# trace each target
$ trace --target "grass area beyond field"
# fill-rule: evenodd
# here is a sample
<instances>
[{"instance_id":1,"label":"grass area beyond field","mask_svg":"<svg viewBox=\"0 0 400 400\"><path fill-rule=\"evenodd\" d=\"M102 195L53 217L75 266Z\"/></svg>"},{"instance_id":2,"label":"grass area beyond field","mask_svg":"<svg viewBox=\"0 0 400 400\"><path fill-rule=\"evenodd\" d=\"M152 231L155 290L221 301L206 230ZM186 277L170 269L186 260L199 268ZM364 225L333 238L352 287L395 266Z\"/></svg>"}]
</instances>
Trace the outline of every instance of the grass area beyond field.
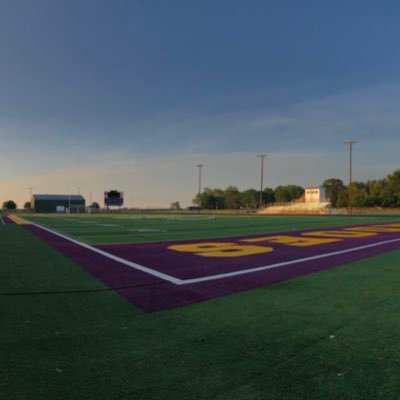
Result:
<instances>
[{"instance_id":1,"label":"grass area beyond field","mask_svg":"<svg viewBox=\"0 0 400 400\"><path fill-rule=\"evenodd\" d=\"M398 311L400 306L400 250L282 283L178 309L150 314L145 314L110 290L20 226L14 225L0 225L0 361L0 400L97 399L184 400L188 399L205 400L318 400L356 400L397 399L399 394L400 352ZM307 219L277 219L285 230L301 228ZM90 237L74 231L66 220L67 227L59 228L80 238ZM385 222L380 219L351 223Z\"/></svg>"}]
</instances>

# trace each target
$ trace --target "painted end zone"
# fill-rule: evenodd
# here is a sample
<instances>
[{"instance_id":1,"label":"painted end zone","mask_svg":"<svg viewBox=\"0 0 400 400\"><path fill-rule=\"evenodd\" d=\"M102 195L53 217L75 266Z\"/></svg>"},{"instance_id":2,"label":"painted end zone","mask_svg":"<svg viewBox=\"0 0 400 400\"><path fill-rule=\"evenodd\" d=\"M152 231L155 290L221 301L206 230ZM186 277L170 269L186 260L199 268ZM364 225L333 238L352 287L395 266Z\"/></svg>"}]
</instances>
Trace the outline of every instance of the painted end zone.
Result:
<instances>
[{"instance_id":1,"label":"painted end zone","mask_svg":"<svg viewBox=\"0 0 400 400\"><path fill-rule=\"evenodd\" d=\"M29 224L29 222L22 218L14 214L10 214L8 217L8 220L12 222L10 223L16 223L14 224L22 225Z\"/></svg>"},{"instance_id":2,"label":"painted end zone","mask_svg":"<svg viewBox=\"0 0 400 400\"><path fill-rule=\"evenodd\" d=\"M9 216L2 216L0 222L5 225L15 224L15 223L11 217Z\"/></svg>"},{"instance_id":3,"label":"painted end zone","mask_svg":"<svg viewBox=\"0 0 400 400\"><path fill-rule=\"evenodd\" d=\"M115 290L123 297L148 312L156 311L190 304L275 283L303 275L312 273L389 251L400 249L400 223L372 225L251 236L247 237L159 243L90 246L80 243L36 225L23 225L29 230L111 288Z\"/></svg>"}]
</instances>

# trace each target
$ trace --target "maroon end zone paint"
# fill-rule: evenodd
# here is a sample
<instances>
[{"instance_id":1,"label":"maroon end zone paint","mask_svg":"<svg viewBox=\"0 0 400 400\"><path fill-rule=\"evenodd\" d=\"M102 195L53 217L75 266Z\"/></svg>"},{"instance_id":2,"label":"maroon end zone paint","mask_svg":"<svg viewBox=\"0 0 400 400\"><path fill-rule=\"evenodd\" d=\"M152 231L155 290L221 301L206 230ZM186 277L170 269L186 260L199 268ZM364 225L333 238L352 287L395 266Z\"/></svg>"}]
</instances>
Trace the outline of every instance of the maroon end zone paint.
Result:
<instances>
[{"instance_id":1,"label":"maroon end zone paint","mask_svg":"<svg viewBox=\"0 0 400 400\"><path fill-rule=\"evenodd\" d=\"M305 261L272 269L201 282L177 285L119 263L33 225L23 226L111 288L115 289L121 296L148 312L158 311L190 304L279 282L296 277L334 267L385 252L400 249L400 241L329 257ZM226 258L203 257L192 254L173 251L168 249L171 244L182 243L197 243L205 241L242 243L244 237L178 242L137 244L107 245L95 246L110 253L183 280L209 276L257 267L344 250L393 239L400 238L400 232L381 232L374 236L347 239L338 242L308 247L293 247L281 244L272 244L274 252L249 256ZM291 236L299 236L301 231L286 233ZM276 236L276 234L250 236L252 237ZM331 230L341 229L336 227Z\"/></svg>"},{"instance_id":2,"label":"maroon end zone paint","mask_svg":"<svg viewBox=\"0 0 400 400\"><path fill-rule=\"evenodd\" d=\"M15 224L15 222L7 216L2 216L2 219L5 225Z\"/></svg>"},{"instance_id":3,"label":"maroon end zone paint","mask_svg":"<svg viewBox=\"0 0 400 400\"><path fill-rule=\"evenodd\" d=\"M371 244L380 241L389 240L397 236L393 233L381 233L374 236L362 238L349 238L337 242L306 247L297 247L274 243L267 243L263 245L274 248L274 252L240 257L209 257L197 256L191 253L172 251L167 248L172 245L181 243L188 244L192 243L211 242L219 243L228 242L243 245L250 244L243 241L247 238L266 237L278 236L275 232L274 234L255 235L236 238L222 238L199 240L178 241L137 244L121 244L97 245L96 247L115 255L184 280L189 279L253 268L298 259L329 253L363 245ZM279 236L286 235L301 238L300 234L305 231L298 231L287 233L283 232L278 234ZM341 229L336 227L331 229L323 229L324 231ZM399 238L400 233L396 233Z\"/></svg>"}]
</instances>

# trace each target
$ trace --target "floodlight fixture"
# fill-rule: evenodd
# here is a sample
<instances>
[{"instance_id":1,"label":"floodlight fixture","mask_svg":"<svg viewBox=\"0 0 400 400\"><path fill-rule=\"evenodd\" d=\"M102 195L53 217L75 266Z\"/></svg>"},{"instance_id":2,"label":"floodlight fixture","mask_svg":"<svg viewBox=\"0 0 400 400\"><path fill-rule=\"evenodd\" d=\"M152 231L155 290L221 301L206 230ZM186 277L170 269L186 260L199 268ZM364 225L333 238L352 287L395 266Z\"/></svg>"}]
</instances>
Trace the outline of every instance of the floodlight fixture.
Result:
<instances>
[{"instance_id":1,"label":"floodlight fixture","mask_svg":"<svg viewBox=\"0 0 400 400\"><path fill-rule=\"evenodd\" d=\"M266 154L258 154L257 157L260 158L261 162L261 177L260 190L259 207L260 209L263 205L263 184L264 166L264 159L266 156Z\"/></svg>"},{"instance_id":2,"label":"floodlight fixture","mask_svg":"<svg viewBox=\"0 0 400 400\"><path fill-rule=\"evenodd\" d=\"M345 144L349 146L349 178L348 197L348 215L352 215L352 148L356 141L352 140L347 140L349 141L344 141L343 144Z\"/></svg>"},{"instance_id":3,"label":"floodlight fixture","mask_svg":"<svg viewBox=\"0 0 400 400\"><path fill-rule=\"evenodd\" d=\"M201 177L203 164L198 164L197 166L199 169L198 186L198 192L199 200L200 202L201 188Z\"/></svg>"}]
</instances>

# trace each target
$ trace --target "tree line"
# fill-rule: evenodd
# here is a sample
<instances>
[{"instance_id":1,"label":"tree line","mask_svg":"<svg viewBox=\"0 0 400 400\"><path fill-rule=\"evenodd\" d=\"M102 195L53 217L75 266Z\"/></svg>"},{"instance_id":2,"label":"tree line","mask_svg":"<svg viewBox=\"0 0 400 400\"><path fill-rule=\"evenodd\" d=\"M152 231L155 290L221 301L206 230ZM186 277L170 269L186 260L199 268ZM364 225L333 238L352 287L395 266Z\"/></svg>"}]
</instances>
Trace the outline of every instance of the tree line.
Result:
<instances>
[{"instance_id":1,"label":"tree line","mask_svg":"<svg viewBox=\"0 0 400 400\"><path fill-rule=\"evenodd\" d=\"M304 194L304 190L302 187L295 185L289 185L285 186L281 185L274 189L270 188L265 188L260 197L260 191L255 189L248 189L240 192L236 186L229 186L224 190L218 188L214 189L206 187L201 194L198 194L193 201L196 204L205 209L238 209L243 208L254 209L259 207L260 201L264 204L276 203L285 203L293 201Z\"/></svg>"},{"instance_id":2,"label":"tree line","mask_svg":"<svg viewBox=\"0 0 400 400\"><path fill-rule=\"evenodd\" d=\"M304 188L297 185L279 185L274 189L266 187L260 197L260 191L255 189L248 189L240 192L236 186L229 186L224 190L216 188L205 188L202 193L198 194L192 201L203 209L240 209L242 208L253 209L259 208L260 204L287 203L300 198L304 193ZM369 207L400 208L400 168L382 179L376 180L369 180L365 182L356 181L351 184L351 206L356 208ZM344 184L342 180L335 178L331 178L324 181L321 186L326 189L326 195L330 200L332 207L337 208L344 208L348 206L349 196L349 186ZM2 208L5 210L13 210L17 208L16 203L12 200L3 201ZM30 203L26 202L24 206L26 210L30 210Z\"/></svg>"},{"instance_id":3,"label":"tree line","mask_svg":"<svg viewBox=\"0 0 400 400\"><path fill-rule=\"evenodd\" d=\"M260 197L260 191L255 189L248 189L240 192L236 186L229 186L225 189L211 188L206 187L202 193L196 195L192 202L204 209L254 209L259 207L260 203L264 205L268 204L287 203L295 200L301 198L305 191L303 187L296 185L279 185L275 189L269 188L265 188ZM400 169L390 174L385 178L377 180L370 180L366 182L353 181L351 185L351 206L356 208L367 207L378 207L391 208L400 207ZM326 196L330 199L332 207L337 208L344 208L348 206L349 198L349 185L345 185L342 180L335 178L331 178L324 181L321 186L325 188L326 192Z\"/></svg>"},{"instance_id":4,"label":"tree line","mask_svg":"<svg viewBox=\"0 0 400 400\"><path fill-rule=\"evenodd\" d=\"M351 193L351 206L356 208L367 207L400 208L400 168L385 178L377 180L369 180L366 182L354 181L350 187ZM344 184L340 179L330 178L332 179L325 180L322 186L325 187L327 196L330 200L333 207L338 208L347 207L349 199L349 186Z\"/></svg>"}]
</instances>

